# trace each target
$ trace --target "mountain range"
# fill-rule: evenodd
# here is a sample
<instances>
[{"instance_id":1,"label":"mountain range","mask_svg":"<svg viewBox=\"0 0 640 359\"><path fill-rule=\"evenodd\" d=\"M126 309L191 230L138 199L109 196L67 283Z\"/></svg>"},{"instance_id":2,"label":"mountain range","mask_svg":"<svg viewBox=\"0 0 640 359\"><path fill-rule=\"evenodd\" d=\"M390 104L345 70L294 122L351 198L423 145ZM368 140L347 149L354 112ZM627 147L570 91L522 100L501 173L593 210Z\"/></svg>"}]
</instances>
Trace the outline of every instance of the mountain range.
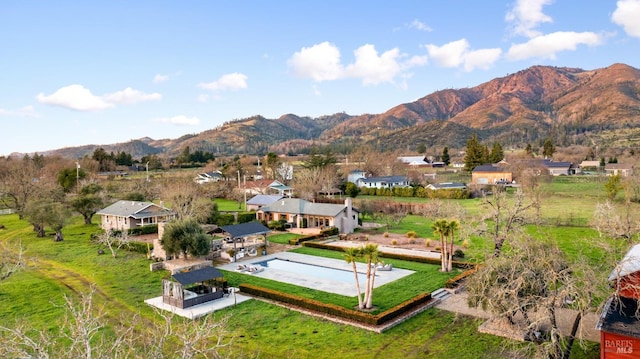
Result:
<instances>
[{"instance_id":1,"label":"mountain range","mask_svg":"<svg viewBox=\"0 0 640 359\"><path fill-rule=\"evenodd\" d=\"M635 147L640 145L640 70L625 64L618 63L607 67L593 70L563 67L535 66L492 80L471 88L447 89L432 93L412 102L398 105L381 114L367 114L355 116L339 113L315 118L286 114L276 119L269 119L259 116L230 121L214 129L174 139L155 140L150 138L143 138L119 144L72 147L46 152L74 158L90 155L100 146L107 152L128 152L135 158L150 154L177 156L187 145L192 151L199 150L211 152L215 155L258 154L273 152L280 154L293 154L302 152L314 145L329 145L337 152L347 152L357 146L368 145L381 151L396 150L411 152L423 143L428 148L437 147L439 153L442 147L462 148L473 132L482 141L500 143L504 146L523 147L529 144L538 144L551 137L557 146L582 145L608 147Z\"/></svg>"}]
</instances>

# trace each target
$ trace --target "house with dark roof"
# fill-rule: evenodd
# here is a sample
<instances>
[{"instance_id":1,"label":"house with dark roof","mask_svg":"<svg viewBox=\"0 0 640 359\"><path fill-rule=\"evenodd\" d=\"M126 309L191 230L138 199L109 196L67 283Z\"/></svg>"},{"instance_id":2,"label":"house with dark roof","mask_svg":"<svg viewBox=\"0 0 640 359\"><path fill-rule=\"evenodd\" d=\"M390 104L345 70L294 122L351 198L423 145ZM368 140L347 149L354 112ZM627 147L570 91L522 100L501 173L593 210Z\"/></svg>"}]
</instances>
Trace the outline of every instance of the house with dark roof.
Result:
<instances>
[{"instance_id":1,"label":"house with dark roof","mask_svg":"<svg viewBox=\"0 0 640 359\"><path fill-rule=\"evenodd\" d=\"M121 200L95 213L101 216L101 228L105 230L125 230L169 221L175 218L175 213L161 204L159 205L152 202L146 202Z\"/></svg>"},{"instance_id":2,"label":"house with dark roof","mask_svg":"<svg viewBox=\"0 0 640 359\"><path fill-rule=\"evenodd\" d=\"M575 166L570 162L558 161L554 161L547 159L542 160L542 164L549 172L552 176L569 175L574 175L580 171L579 166Z\"/></svg>"},{"instance_id":3,"label":"house with dark roof","mask_svg":"<svg viewBox=\"0 0 640 359\"><path fill-rule=\"evenodd\" d=\"M261 208L256 212L257 220L266 222L283 220L293 227L300 228L320 228L337 227L340 233L348 234L353 232L358 226L358 213L357 209L353 208L351 198L347 198L344 204L316 203L297 198L284 198L272 204Z\"/></svg>"},{"instance_id":4,"label":"house with dark roof","mask_svg":"<svg viewBox=\"0 0 640 359\"><path fill-rule=\"evenodd\" d=\"M495 184L503 184L512 183L513 179L512 176L512 172L500 167L492 165L480 165L475 167L472 171L472 184L484 185Z\"/></svg>"},{"instance_id":5,"label":"house with dark roof","mask_svg":"<svg viewBox=\"0 0 640 359\"><path fill-rule=\"evenodd\" d=\"M610 274L608 279L615 291L606 302L596 327L600 332L601 336L600 345L600 358L607 359L618 359L637 358L640 351L640 318L638 314L640 309L639 305L640 297L640 243L631 248Z\"/></svg>"},{"instance_id":6,"label":"house with dark roof","mask_svg":"<svg viewBox=\"0 0 640 359\"><path fill-rule=\"evenodd\" d=\"M380 177L373 177L359 178L355 183L358 187L365 188L384 188L407 187L411 184L407 176L382 176Z\"/></svg>"}]
</instances>

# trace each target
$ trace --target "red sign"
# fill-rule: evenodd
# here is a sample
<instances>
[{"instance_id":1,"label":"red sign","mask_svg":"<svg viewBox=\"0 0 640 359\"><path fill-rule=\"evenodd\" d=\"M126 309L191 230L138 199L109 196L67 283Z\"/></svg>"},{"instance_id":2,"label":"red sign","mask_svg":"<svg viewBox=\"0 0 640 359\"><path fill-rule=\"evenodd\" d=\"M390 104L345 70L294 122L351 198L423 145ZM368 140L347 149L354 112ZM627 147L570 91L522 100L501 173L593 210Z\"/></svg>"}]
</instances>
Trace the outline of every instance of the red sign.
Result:
<instances>
[{"instance_id":1,"label":"red sign","mask_svg":"<svg viewBox=\"0 0 640 359\"><path fill-rule=\"evenodd\" d=\"M601 339L601 359L635 359L640 358L640 339L636 338L628 337L612 333L602 332Z\"/></svg>"}]
</instances>

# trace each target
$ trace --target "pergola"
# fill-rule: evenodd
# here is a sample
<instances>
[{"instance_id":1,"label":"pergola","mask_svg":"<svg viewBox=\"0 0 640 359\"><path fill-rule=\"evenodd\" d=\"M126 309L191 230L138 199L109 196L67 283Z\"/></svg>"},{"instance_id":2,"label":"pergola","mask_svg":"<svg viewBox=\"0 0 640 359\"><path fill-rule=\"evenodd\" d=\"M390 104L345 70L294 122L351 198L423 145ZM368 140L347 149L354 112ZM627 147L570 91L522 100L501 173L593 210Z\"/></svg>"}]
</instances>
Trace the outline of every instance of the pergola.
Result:
<instances>
[{"instance_id":1,"label":"pergola","mask_svg":"<svg viewBox=\"0 0 640 359\"><path fill-rule=\"evenodd\" d=\"M234 246L234 262L236 259L236 239L241 239L249 236L262 235L265 241L265 246L268 245L266 234L272 231L269 228L256 221L252 221L254 222L250 222L233 225L229 225L220 227L224 232L228 233L233 240Z\"/></svg>"},{"instance_id":2,"label":"pergola","mask_svg":"<svg viewBox=\"0 0 640 359\"><path fill-rule=\"evenodd\" d=\"M172 275L173 280L163 279L163 302L170 305L183 309L217 299L223 296L226 283L221 272L217 269L213 267L206 267L186 272L178 273Z\"/></svg>"}]
</instances>

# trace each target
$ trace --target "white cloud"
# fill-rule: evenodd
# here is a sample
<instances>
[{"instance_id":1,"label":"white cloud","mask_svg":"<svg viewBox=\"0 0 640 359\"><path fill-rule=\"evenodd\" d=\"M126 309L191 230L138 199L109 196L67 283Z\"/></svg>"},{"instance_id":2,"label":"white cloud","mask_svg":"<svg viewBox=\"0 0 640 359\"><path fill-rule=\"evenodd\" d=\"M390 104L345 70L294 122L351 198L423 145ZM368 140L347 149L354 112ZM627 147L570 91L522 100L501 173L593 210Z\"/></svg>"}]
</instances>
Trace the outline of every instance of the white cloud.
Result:
<instances>
[{"instance_id":1,"label":"white cloud","mask_svg":"<svg viewBox=\"0 0 640 359\"><path fill-rule=\"evenodd\" d=\"M429 32L433 31L431 30L433 29L426 24L417 19L414 19L408 26L410 27L408 28L413 28L422 31Z\"/></svg>"},{"instance_id":2,"label":"white cloud","mask_svg":"<svg viewBox=\"0 0 640 359\"><path fill-rule=\"evenodd\" d=\"M623 27L625 31L629 36L640 37L640 0L618 0L616 9L612 15L611 18L614 23Z\"/></svg>"},{"instance_id":3,"label":"white cloud","mask_svg":"<svg viewBox=\"0 0 640 359\"><path fill-rule=\"evenodd\" d=\"M517 0L512 10L508 11L505 19L506 21L512 23L514 35L522 35L531 38L542 34L534 28L543 23L551 22L553 21L551 17L543 13L542 8L546 5L553 3L553 0Z\"/></svg>"},{"instance_id":4,"label":"white cloud","mask_svg":"<svg viewBox=\"0 0 640 359\"><path fill-rule=\"evenodd\" d=\"M334 45L328 42L324 42L310 47L303 47L300 51L295 53L288 61L288 64L295 76L302 78L311 78L318 82L340 79L343 75L344 70L340 62L340 50Z\"/></svg>"},{"instance_id":5,"label":"white cloud","mask_svg":"<svg viewBox=\"0 0 640 359\"><path fill-rule=\"evenodd\" d=\"M210 97L208 94L201 94L197 96L197 101L201 103L205 103L209 101Z\"/></svg>"},{"instance_id":6,"label":"white cloud","mask_svg":"<svg viewBox=\"0 0 640 359\"><path fill-rule=\"evenodd\" d=\"M1 108L0 109L0 116L5 116L26 117L38 117L33 107L34 106L25 106L21 108L16 110L9 110Z\"/></svg>"},{"instance_id":7,"label":"white cloud","mask_svg":"<svg viewBox=\"0 0 640 359\"><path fill-rule=\"evenodd\" d=\"M41 93L36 96L38 102L49 105L63 107L74 110L81 111L95 111L107 109L113 107L113 104L109 103L99 96L93 95L90 90L87 89L81 85L73 84L59 89L51 95L46 95Z\"/></svg>"},{"instance_id":8,"label":"white cloud","mask_svg":"<svg viewBox=\"0 0 640 359\"><path fill-rule=\"evenodd\" d=\"M102 96L93 95L90 90L79 84L74 84L59 89L49 96L41 93L36 96L38 102L49 105L62 107L78 111L97 111L112 108L116 104L133 104L146 101L160 100L163 96L157 93L147 94L129 87L123 90Z\"/></svg>"},{"instance_id":9,"label":"white cloud","mask_svg":"<svg viewBox=\"0 0 640 359\"><path fill-rule=\"evenodd\" d=\"M601 36L592 32L557 32L536 37L530 40L525 43L512 45L507 54L508 60L522 60L530 58L535 58L556 59L556 52L571 50L575 50L578 45L583 45L595 46L600 44L603 40Z\"/></svg>"},{"instance_id":10,"label":"white cloud","mask_svg":"<svg viewBox=\"0 0 640 359\"><path fill-rule=\"evenodd\" d=\"M104 100L110 103L117 104L133 104L141 102L150 101L156 101L162 99L162 95L158 93L147 94L129 87L124 90L109 94L103 96Z\"/></svg>"},{"instance_id":11,"label":"white cloud","mask_svg":"<svg viewBox=\"0 0 640 359\"><path fill-rule=\"evenodd\" d=\"M229 90L233 91L247 88L247 81L248 77L242 73L234 72L222 76L217 80L207 83L203 83L197 84L200 88L213 91L224 91Z\"/></svg>"},{"instance_id":12,"label":"white cloud","mask_svg":"<svg viewBox=\"0 0 640 359\"><path fill-rule=\"evenodd\" d=\"M500 57L502 53L502 50L498 48L494 48L492 49L483 49L472 51L467 52L464 56L464 67L465 71L469 72L477 69L486 70L490 68Z\"/></svg>"},{"instance_id":13,"label":"white cloud","mask_svg":"<svg viewBox=\"0 0 640 359\"><path fill-rule=\"evenodd\" d=\"M439 46L431 44L426 46L429 56L438 66L451 68L462 67L465 71L469 72L477 69L481 69L485 70L491 67L501 56L502 50L498 48L473 50L470 50L470 45L466 39L462 39Z\"/></svg>"},{"instance_id":14,"label":"white cloud","mask_svg":"<svg viewBox=\"0 0 640 359\"><path fill-rule=\"evenodd\" d=\"M341 63L341 56L340 51L335 45L325 42L296 52L289 60L288 64L293 74L302 78L310 78L318 82L351 78L357 78L362 80L363 85L376 85L382 83L394 83L394 79L409 68L426 64L427 60L425 56L414 56L405 61L401 61L408 55L402 54L396 47L379 55L374 45L368 44L361 46L354 51L355 62L346 66Z\"/></svg>"},{"instance_id":15,"label":"white cloud","mask_svg":"<svg viewBox=\"0 0 640 359\"><path fill-rule=\"evenodd\" d=\"M169 80L169 76L167 75L160 74L156 74L153 79L153 83L157 84L165 82Z\"/></svg>"},{"instance_id":16,"label":"white cloud","mask_svg":"<svg viewBox=\"0 0 640 359\"><path fill-rule=\"evenodd\" d=\"M355 62L347 67L345 73L346 77L352 77L361 78L364 85L377 84L387 82L392 83L394 78L401 70L398 60L400 54L397 48L385 52L379 56L373 45L367 44L359 48L354 51L355 58Z\"/></svg>"},{"instance_id":17,"label":"white cloud","mask_svg":"<svg viewBox=\"0 0 640 359\"><path fill-rule=\"evenodd\" d=\"M168 124L172 124L182 126L189 126L198 125L200 122L199 118L195 117L189 117L182 115L172 117L168 118L158 118L151 120L154 122Z\"/></svg>"},{"instance_id":18,"label":"white cloud","mask_svg":"<svg viewBox=\"0 0 640 359\"><path fill-rule=\"evenodd\" d=\"M436 62L439 66L446 67L459 67L464 61L463 57L469 47L469 43L465 38L460 40L454 41L441 46L437 46L432 44L426 45L427 50L430 58Z\"/></svg>"}]
</instances>

